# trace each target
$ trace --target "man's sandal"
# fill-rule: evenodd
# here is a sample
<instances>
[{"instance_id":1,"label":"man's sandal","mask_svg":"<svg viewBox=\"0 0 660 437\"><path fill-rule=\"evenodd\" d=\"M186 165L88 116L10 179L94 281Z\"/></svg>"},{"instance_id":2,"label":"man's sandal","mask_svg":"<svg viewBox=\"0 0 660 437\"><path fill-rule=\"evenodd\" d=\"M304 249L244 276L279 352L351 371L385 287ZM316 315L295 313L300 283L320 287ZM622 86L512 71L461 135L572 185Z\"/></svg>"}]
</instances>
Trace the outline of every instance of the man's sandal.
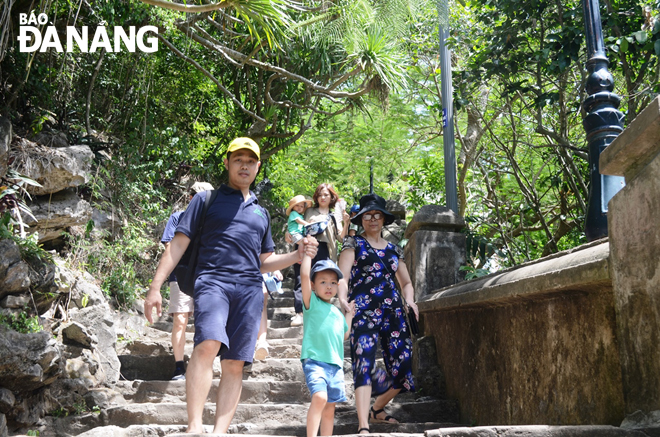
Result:
<instances>
[{"instance_id":1,"label":"man's sandal","mask_svg":"<svg viewBox=\"0 0 660 437\"><path fill-rule=\"evenodd\" d=\"M393 424L400 423L394 417L387 415L386 415L384 419L379 419L377 416L382 413L384 413L384 409L374 410L373 406L372 405L370 412L370 422L375 423L388 423Z\"/></svg>"},{"instance_id":2,"label":"man's sandal","mask_svg":"<svg viewBox=\"0 0 660 437\"><path fill-rule=\"evenodd\" d=\"M367 427L363 427L358 430L357 434L359 434L363 431L367 431L367 433L370 433L370 429Z\"/></svg>"}]
</instances>

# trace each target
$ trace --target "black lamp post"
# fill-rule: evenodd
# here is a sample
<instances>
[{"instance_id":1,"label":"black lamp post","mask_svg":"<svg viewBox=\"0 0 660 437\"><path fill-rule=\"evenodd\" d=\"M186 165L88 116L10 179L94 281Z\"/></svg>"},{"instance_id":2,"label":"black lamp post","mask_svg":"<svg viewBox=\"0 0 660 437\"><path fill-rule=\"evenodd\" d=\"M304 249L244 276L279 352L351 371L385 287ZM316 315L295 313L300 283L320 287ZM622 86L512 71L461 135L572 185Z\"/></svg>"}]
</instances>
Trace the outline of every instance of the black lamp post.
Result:
<instances>
[{"instance_id":1,"label":"black lamp post","mask_svg":"<svg viewBox=\"0 0 660 437\"><path fill-rule=\"evenodd\" d=\"M373 161L374 159L372 156L371 160L370 169L370 194L373 194L374 192L374 165Z\"/></svg>"},{"instance_id":2,"label":"black lamp post","mask_svg":"<svg viewBox=\"0 0 660 437\"><path fill-rule=\"evenodd\" d=\"M599 6L598 0L582 0L585 22L588 60L586 66L589 75L586 84L586 91L588 96L583 103L583 108L587 114L583 121L583 126L586 132L589 150L590 182L588 205L585 223L585 233L588 240L592 241L607 236L607 205L609 201L625 184L623 177L615 176L601 175L599 171L599 155L623 130L623 121L624 115L618 109L621 98L613 92L614 88L613 78L608 69L609 62L605 54Z\"/></svg>"}]
</instances>

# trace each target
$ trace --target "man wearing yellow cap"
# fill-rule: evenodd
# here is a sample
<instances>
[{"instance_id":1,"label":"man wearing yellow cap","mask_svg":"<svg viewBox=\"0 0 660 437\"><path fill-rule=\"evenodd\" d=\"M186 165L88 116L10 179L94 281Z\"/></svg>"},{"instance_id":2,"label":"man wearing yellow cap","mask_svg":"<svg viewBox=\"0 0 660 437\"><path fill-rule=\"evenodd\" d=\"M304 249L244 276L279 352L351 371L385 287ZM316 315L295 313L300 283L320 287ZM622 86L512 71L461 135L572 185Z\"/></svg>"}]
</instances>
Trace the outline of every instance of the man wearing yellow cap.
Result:
<instances>
[{"instance_id":1,"label":"man wearing yellow cap","mask_svg":"<svg viewBox=\"0 0 660 437\"><path fill-rule=\"evenodd\" d=\"M248 189L255 179L261 164L259 146L249 138L237 138L229 145L224 163L229 175L228 184L220 186L217 197L208 209L200 243L194 292L195 346L188 366L186 384L189 433L203 433L202 418L205 401L211 386L213 361L216 356L221 355L222 375L217 394L215 424L213 433L226 433L237 407L242 388L242 372L245 362L252 362L263 305L262 280L261 272L270 272L287 267L301 260L304 251L312 257L316 255L316 243L303 240L302 250L285 254L274 254L274 244L271 236L269 212L259 205L256 196ZM148 321L152 322L152 311L155 306L159 317L161 313L160 287L176 265L195 235L207 192L196 194L180 221L170 245L170 251L162 257L145 300L145 314Z\"/></svg>"}]
</instances>

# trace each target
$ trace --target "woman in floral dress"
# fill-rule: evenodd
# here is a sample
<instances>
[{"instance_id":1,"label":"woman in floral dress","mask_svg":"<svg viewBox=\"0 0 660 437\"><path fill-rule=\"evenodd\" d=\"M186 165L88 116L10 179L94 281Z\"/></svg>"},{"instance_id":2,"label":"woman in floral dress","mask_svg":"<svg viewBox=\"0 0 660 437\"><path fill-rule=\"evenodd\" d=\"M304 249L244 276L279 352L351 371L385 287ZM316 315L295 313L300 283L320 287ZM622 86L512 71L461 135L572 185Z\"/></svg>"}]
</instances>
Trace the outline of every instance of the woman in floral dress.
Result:
<instances>
[{"instance_id":1,"label":"woman in floral dress","mask_svg":"<svg viewBox=\"0 0 660 437\"><path fill-rule=\"evenodd\" d=\"M394 222L394 216L385 209L385 200L375 193L361 197L359 213L350 221L365 228L361 236L346 237L339 260L339 266L344 276L340 283L338 296L344 311L348 311L348 302L355 301L355 313L352 324L350 339L356 405L359 423L358 433L369 433L369 422L398 423L395 419L385 413L384 408L399 392L414 391L412 371L412 340L406 321L402 293L418 319L418 310L414 300L414 290L404 262L402 250L381 237L382 226ZM387 374L380 373L375 370L376 350L380 341ZM371 391L378 396L370 410ZM401 285L401 291L397 290L394 279Z\"/></svg>"}]
</instances>

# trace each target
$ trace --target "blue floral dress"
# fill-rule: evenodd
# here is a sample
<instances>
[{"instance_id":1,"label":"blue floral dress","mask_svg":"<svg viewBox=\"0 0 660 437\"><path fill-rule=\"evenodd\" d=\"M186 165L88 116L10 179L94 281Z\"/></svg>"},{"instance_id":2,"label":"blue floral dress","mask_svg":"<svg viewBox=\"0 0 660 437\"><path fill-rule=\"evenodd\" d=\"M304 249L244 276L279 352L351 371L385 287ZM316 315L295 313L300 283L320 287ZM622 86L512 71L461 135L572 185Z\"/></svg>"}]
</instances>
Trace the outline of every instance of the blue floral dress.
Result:
<instances>
[{"instance_id":1,"label":"blue floral dress","mask_svg":"<svg viewBox=\"0 0 660 437\"><path fill-rule=\"evenodd\" d=\"M345 238L342 250L355 250L355 260L351 271L349 301L355 301L356 313L353 319L350 337L354 388L366 385L372 385L372 396L387 391L390 387L404 391L414 391L412 368L412 339L405 318L402 299L394 281L399 262L404 257L401 249L389 242L385 249L376 249L371 247L365 238L358 236ZM387 376L375 370L377 344L380 340Z\"/></svg>"}]
</instances>

